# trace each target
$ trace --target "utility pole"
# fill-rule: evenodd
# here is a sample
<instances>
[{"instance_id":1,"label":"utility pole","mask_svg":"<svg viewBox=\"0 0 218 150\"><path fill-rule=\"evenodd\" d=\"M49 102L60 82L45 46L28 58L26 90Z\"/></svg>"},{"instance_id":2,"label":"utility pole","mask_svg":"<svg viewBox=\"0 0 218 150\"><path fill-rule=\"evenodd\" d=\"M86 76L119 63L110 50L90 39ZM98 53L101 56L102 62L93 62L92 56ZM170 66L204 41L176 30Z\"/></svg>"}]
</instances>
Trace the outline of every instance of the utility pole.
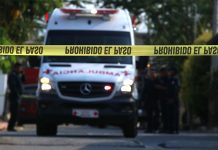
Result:
<instances>
[{"instance_id":1,"label":"utility pole","mask_svg":"<svg viewBox=\"0 0 218 150\"><path fill-rule=\"evenodd\" d=\"M209 117L208 115L209 122L209 126L212 127L217 126L218 124L217 118L218 116L218 109L217 111L218 103L218 96L215 91L210 95L209 102ZM213 0L213 18L212 22L213 38L218 34L218 0ZM216 56L211 56L211 80L210 78L211 84L211 90L214 91L214 86L212 86L216 83L214 83L216 76L214 76L214 72L218 71L218 57ZM218 43L212 43L214 44L218 44Z\"/></svg>"},{"instance_id":2,"label":"utility pole","mask_svg":"<svg viewBox=\"0 0 218 150\"><path fill-rule=\"evenodd\" d=\"M213 32L213 38L218 32L218 0L214 0L213 16L212 26ZM218 58L217 56L213 56L212 58L211 56L211 72L214 72L218 70Z\"/></svg>"},{"instance_id":3,"label":"utility pole","mask_svg":"<svg viewBox=\"0 0 218 150\"><path fill-rule=\"evenodd\" d=\"M218 31L218 0L214 0L213 4L214 3L213 7L214 5L213 12L213 22L212 20L213 26L212 24L213 31L213 35L216 35Z\"/></svg>"},{"instance_id":4,"label":"utility pole","mask_svg":"<svg viewBox=\"0 0 218 150\"><path fill-rule=\"evenodd\" d=\"M213 12L213 19L212 24L213 22L212 26L213 34L213 38L218 32L218 0L214 0L214 4L213 7L214 5ZM212 73L218 70L218 58L217 56L213 56L212 58L211 56L211 71Z\"/></svg>"}]
</instances>

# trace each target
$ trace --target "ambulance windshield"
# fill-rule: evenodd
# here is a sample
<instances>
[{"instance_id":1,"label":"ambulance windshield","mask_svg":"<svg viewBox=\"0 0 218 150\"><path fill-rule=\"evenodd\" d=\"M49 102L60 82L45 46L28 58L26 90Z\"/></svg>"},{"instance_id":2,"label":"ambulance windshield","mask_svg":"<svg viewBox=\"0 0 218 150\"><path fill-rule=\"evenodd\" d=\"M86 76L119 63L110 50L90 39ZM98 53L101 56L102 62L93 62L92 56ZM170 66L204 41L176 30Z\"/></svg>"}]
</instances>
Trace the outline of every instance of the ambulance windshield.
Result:
<instances>
[{"instance_id":1,"label":"ambulance windshield","mask_svg":"<svg viewBox=\"0 0 218 150\"><path fill-rule=\"evenodd\" d=\"M131 45L131 41L130 34L129 32L122 32L102 31L82 31L56 30L52 30L48 32L48 34L46 44L51 45ZM48 56L44 57L43 62L65 62L72 63L70 62L81 63L99 63L128 64L132 64L132 57L130 56Z\"/></svg>"},{"instance_id":2,"label":"ambulance windshield","mask_svg":"<svg viewBox=\"0 0 218 150\"><path fill-rule=\"evenodd\" d=\"M105 31L79 31L59 30L52 30L48 32L48 34L46 44L53 45L131 45L131 41L130 34L129 32L125 32Z\"/></svg>"}]
</instances>

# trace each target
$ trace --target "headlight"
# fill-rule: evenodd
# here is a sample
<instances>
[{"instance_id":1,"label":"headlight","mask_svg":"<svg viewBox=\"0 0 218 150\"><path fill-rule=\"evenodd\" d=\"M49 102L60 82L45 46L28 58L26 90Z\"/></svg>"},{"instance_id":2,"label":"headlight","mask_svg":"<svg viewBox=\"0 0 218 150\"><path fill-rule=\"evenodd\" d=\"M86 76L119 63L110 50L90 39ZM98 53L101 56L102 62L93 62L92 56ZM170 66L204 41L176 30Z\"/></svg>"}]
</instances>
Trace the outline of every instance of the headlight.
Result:
<instances>
[{"instance_id":1,"label":"headlight","mask_svg":"<svg viewBox=\"0 0 218 150\"><path fill-rule=\"evenodd\" d=\"M40 83L45 84L46 84L50 83L50 79L46 77L42 77L40 80Z\"/></svg>"},{"instance_id":2,"label":"headlight","mask_svg":"<svg viewBox=\"0 0 218 150\"><path fill-rule=\"evenodd\" d=\"M127 79L123 81L123 85L133 85L134 81L129 79Z\"/></svg>"},{"instance_id":3,"label":"headlight","mask_svg":"<svg viewBox=\"0 0 218 150\"><path fill-rule=\"evenodd\" d=\"M44 91L48 91L52 89L51 85L49 83L47 84L41 84L41 90Z\"/></svg>"},{"instance_id":4,"label":"headlight","mask_svg":"<svg viewBox=\"0 0 218 150\"><path fill-rule=\"evenodd\" d=\"M132 89L130 85L125 85L121 86L121 92L125 92L129 93L133 90Z\"/></svg>"},{"instance_id":5,"label":"headlight","mask_svg":"<svg viewBox=\"0 0 218 150\"><path fill-rule=\"evenodd\" d=\"M50 79L46 77L42 77L40 80L41 86L41 90L44 91L48 91L52 89L51 83Z\"/></svg>"},{"instance_id":6,"label":"headlight","mask_svg":"<svg viewBox=\"0 0 218 150\"><path fill-rule=\"evenodd\" d=\"M124 93L128 93L132 92L132 86L134 82L134 81L130 79L127 79L123 81L122 85L120 90L122 90L120 91Z\"/></svg>"}]
</instances>

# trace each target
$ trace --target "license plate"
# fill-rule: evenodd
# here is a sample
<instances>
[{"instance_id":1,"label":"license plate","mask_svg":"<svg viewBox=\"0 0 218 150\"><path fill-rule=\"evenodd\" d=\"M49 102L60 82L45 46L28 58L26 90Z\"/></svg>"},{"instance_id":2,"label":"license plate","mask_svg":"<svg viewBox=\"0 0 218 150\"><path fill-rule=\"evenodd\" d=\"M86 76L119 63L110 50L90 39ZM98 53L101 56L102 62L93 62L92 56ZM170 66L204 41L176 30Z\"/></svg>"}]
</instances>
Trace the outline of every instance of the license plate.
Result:
<instances>
[{"instance_id":1,"label":"license plate","mask_svg":"<svg viewBox=\"0 0 218 150\"><path fill-rule=\"evenodd\" d=\"M72 112L73 117L88 118L99 118L99 111L94 109L73 109Z\"/></svg>"}]
</instances>

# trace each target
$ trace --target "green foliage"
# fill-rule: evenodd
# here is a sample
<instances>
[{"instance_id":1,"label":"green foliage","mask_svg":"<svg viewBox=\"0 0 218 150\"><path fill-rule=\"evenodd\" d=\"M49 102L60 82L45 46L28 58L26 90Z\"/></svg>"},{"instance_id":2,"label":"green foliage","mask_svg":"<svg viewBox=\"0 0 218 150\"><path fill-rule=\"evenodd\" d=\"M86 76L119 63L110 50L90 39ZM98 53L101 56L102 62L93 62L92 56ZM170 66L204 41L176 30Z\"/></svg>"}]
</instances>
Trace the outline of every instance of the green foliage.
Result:
<instances>
[{"instance_id":1,"label":"green foliage","mask_svg":"<svg viewBox=\"0 0 218 150\"><path fill-rule=\"evenodd\" d=\"M8 36L7 35L5 30L3 29L5 28L0 27L0 45L8 45L12 43Z\"/></svg>"},{"instance_id":2,"label":"green foliage","mask_svg":"<svg viewBox=\"0 0 218 150\"><path fill-rule=\"evenodd\" d=\"M211 31L207 31L207 32L202 33L200 36L195 39L194 44L199 45L197 44L202 45L207 44L207 43L212 37L212 32Z\"/></svg>"},{"instance_id":3,"label":"green foliage","mask_svg":"<svg viewBox=\"0 0 218 150\"><path fill-rule=\"evenodd\" d=\"M183 71L181 75L182 77L181 100L182 99L184 103L186 108L192 116L196 116L201 118L202 122L207 122L208 112L208 104L209 98L210 92L209 94L210 69L210 57L188 57L185 61L182 67ZM205 44L210 40L212 36L212 32L208 31L207 31L198 36L194 42L195 45L202 44L200 45ZM192 122L192 120L189 121Z\"/></svg>"},{"instance_id":4,"label":"green foliage","mask_svg":"<svg viewBox=\"0 0 218 150\"><path fill-rule=\"evenodd\" d=\"M0 56L0 70L4 71L2 72L5 73L9 72L11 68L11 64L15 62L16 62L16 57L14 56ZM0 45L9 45L13 43L11 41L6 34L5 30L2 28L0 28Z\"/></svg>"},{"instance_id":5,"label":"green foliage","mask_svg":"<svg viewBox=\"0 0 218 150\"><path fill-rule=\"evenodd\" d=\"M3 73L7 73L11 70L12 66L12 64L14 64L17 60L15 56L0 56L0 69L1 69Z\"/></svg>"},{"instance_id":6,"label":"green foliage","mask_svg":"<svg viewBox=\"0 0 218 150\"><path fill-rule=\"evenodd\" d=\"M17 44L21 44L29 38L30 34L32 31L37 25L36 21L37 19L41 19L45 13L46 12L50 11L56 7L61 5L61 0L52 0L54 1L46 0L25 0L19 1L21 0L16 0L10 1L0 0L0 16L1 20L0 21L0 25L6 32L6 33L10 40L14 41Z\"/></svg>"},{"instance_id":7,"label":"green foliage","mask_svg":"<svg viewBox=\"0 0 218 150\"><path fill-rule=\"evenodd\" d=\"M14 0L10 1L4 0L0 0L0 44L3 45L16 44L21 44L29 38L34 35L33 29L38 28L36 20L40 20L46 12L53 10L56 7L61 5L61 0L52 0L54 1L46 0ZM16 57L14 56L0 56L0 69L5 73L9 72L11 68L12 64L16 62Z\"/></svg>"},{"instance_id":8,"label":"green foliage","mask_svg":"<svg viewBox=\"0 0 218 150\"><path fill-rule=\"evenodd\" d=\"M200 118L202 123L206 123L208 119L208 105L209 93L208 89L209 85L210 65L210 57L204 57L200 56L198 57L189 57L184 63L182 75L181 100L182 99L184 103L186 108L192 116L196 116Z\"/></svg>"},{"instance_id":9,"label":"green foliage","mask_svg":"<svg viewBox=\"0 0 218 150\"><path fill-rule=\"evenodd\" d=\"M127 1L117 0L105 0L105 6L110 7L121 7L126 8L131 11L134 15L138 16L140 13L145 12L146 14L147 25L149 30L149 38L145 40L146 44L192 44L196 36L197 36L206 30L211 28L212 13L213 1L203 0L193 1L195 0L168 0L164 1L160 0L132 0L131 2Z\"/></svg>"}]
</instances>

